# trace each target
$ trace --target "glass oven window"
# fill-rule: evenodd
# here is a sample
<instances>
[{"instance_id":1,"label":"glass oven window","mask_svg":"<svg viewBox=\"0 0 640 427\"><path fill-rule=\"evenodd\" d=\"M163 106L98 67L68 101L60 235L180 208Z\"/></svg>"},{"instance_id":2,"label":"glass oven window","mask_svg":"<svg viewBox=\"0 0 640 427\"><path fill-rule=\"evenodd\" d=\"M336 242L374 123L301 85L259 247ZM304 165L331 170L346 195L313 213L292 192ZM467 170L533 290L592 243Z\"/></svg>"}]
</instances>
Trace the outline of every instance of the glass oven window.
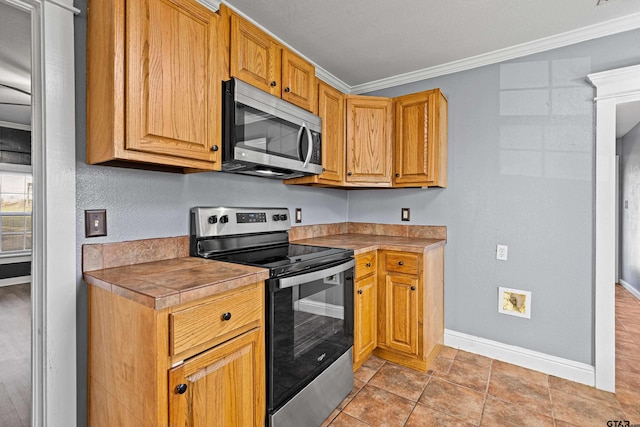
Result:
<instances>
[{"instance_id":1,"label":"glass oven window","mask_svg":"<svg viewBox=\"0 0 640 427\"><path fill-rule=\"evenodd\" d=\"M275 290L271 295L272 321L270 328L270 362L271 366L270 403L271 409L278 406L307 384L353 345L353 305L352 301L353 285L353 268L344 272L289 288Z\"/></svg>"}]
</instances>

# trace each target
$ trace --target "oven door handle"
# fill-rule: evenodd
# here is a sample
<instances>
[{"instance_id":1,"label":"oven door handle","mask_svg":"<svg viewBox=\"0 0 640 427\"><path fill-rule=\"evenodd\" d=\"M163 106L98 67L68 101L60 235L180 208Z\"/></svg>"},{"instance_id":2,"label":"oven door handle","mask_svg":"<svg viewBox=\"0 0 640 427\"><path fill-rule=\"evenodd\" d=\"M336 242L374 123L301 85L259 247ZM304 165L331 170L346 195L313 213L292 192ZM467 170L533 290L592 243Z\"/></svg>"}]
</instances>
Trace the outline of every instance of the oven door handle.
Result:
<instances>
[{"instance_id":1,"label":"oven door handle","mask_svg":"<svg viewBox=\"0 0 640 427\"><path fill-rule=\"evenodd\" d=\"M288 288L317 280L343 272L355 266L355 260L352 259L344 263L325 269L321 269L316 271L284 278L278 279L277 286L280 289Z\"/></svg>"}]
</instances>

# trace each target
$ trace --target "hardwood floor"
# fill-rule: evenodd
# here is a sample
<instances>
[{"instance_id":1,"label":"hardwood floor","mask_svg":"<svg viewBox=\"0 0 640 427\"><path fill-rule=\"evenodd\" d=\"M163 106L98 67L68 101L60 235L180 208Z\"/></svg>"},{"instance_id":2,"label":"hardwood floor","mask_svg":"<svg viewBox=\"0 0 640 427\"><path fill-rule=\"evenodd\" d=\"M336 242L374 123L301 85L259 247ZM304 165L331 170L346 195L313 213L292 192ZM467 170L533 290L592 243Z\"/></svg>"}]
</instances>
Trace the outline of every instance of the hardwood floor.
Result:
<instances>
[{"instance_id":1,"label":"hardwood floor","mask_svg":"<svg viewBox=\"0 0 640 427\"><path fill-rule=\"evenodd\" d=\"M553 427L614 425L613 420L621 420L618 425L640 425L640 301L620 286L616 286L616 394L611 393L485 357L446 347L435 361L433 369L425 374L373 357L366 362L355 372L354 389L324 423L323 427L355 427L380 426L417 427L450 425L490 427L503 426L546 426Z\"/></svg>"},{"instance_id":2,"label":"hardwood floor","mask_svg":"<svg viewBox=\"0 0 640 427\"><path fill-rule=\"evenodd\" d=\"M31 321L30 284L23 284L0 287L0 427L30 427L31 387L31 363L30 359L31 343Z\"/></svg>"}]
</instances>

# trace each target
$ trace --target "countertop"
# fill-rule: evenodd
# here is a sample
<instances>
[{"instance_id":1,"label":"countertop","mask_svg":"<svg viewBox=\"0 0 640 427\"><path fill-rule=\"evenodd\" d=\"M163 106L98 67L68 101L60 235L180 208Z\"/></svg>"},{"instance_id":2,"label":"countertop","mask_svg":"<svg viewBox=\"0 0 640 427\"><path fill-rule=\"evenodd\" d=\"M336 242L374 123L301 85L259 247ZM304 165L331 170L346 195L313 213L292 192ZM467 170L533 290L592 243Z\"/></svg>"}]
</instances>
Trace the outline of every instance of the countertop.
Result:
<instances>
[{"instance_id":1,"label":"countertop","mask_svg":"<svg viewBox=\"0 0 640 427\"><path fill-rule=\"evenodd\" d=\"M384 250L394 250L407 252L422 253L426 250L433 249L445 245L446 239L421 238L379 235L373 235L349 233L345 234L334 235L297 240L291 243L319 246L325 246L349 249L353 249L355 255L379 249Z\"/></svg>"},{"instance_id":2,"label":"countertop","mask_svg":"<svg viewBox=\"0 0 640 427\"><path fill-rule=\"evenodd\" d=\"M235 289L268 279L269 273L267 269L179 255L177 257L147 262L138 262L131 264L85 271L83 275L85 282L158 310L163 309ZM355 255L378 249L420 253L444 245L445 239L347 233L296 240L291 243L354 249ZM136 252L158 252L147 250L151 247L165 246L178 248L176 253L180 253L184 238L156 239L146 241L109 244L109 251L121 253L123 247L136 248ZM97 248L88 247L84 248L83 256L87 256ZM135 253L130 253L134 260L138 260ZM97 249L102 254L102 249Z\"/></svg>"},{"instance_id":3,"label":"countertop","mask_svg":"<svg viewBox=\"0 0 640 427\"><path fill-rule=\"evenodd\" d=\"M267 269L210 260L194 257L177 258L116 267L84 272L83 276L86 283L99 287L158 310L210 296L268 279L270 273Z\"/></svg>"}]
</instances>

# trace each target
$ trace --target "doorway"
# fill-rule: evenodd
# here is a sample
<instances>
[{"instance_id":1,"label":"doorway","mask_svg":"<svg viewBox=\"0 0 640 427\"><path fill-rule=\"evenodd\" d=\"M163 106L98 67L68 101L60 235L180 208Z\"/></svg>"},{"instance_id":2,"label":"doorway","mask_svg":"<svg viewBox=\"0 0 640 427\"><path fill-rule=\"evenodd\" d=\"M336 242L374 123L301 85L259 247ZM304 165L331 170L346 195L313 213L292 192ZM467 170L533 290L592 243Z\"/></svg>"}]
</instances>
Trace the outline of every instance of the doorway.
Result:
<instances>
[{"instance_id":1,"label":"doorway","mask_svg":"<svg viewBox=\"0 0 640 427\"><path fill-rule=\"evenodd\" d=\"M594 266L595 288L594 297L595 317L595 384L597 388L615 393L615 302L616 238L616 166L616 117L618 104L640 101L640 65L632 66L588 75L588 79L596 88L596 156L595 221L595 259Z\"/></svg>"},{"instance_id":2,"label":"doorway","mask_svg":"<svg viewBox=\"0 0 640 427\"><path fill-rule=\"evenodd\" d=\"M29 12L0 1L0 420L0 425L27 427L31 425L31 335L31 248L32 220L31 119L31 18Z\"/></svg>"}]
</instances>

